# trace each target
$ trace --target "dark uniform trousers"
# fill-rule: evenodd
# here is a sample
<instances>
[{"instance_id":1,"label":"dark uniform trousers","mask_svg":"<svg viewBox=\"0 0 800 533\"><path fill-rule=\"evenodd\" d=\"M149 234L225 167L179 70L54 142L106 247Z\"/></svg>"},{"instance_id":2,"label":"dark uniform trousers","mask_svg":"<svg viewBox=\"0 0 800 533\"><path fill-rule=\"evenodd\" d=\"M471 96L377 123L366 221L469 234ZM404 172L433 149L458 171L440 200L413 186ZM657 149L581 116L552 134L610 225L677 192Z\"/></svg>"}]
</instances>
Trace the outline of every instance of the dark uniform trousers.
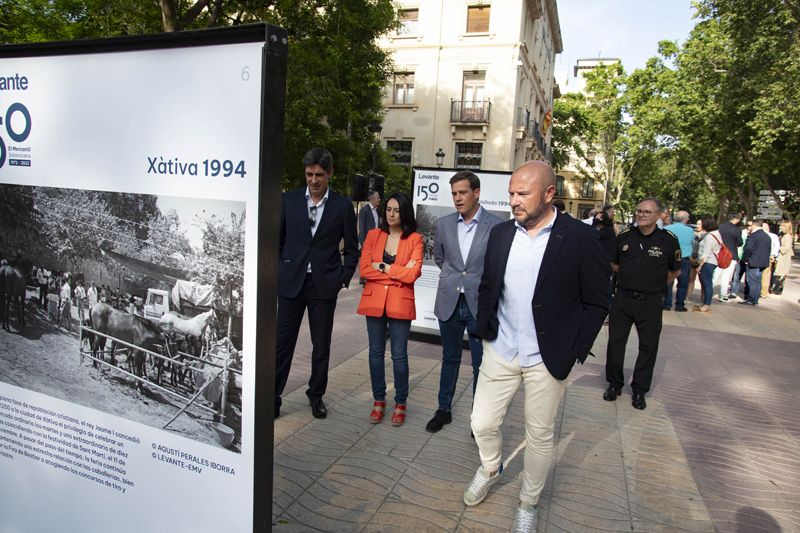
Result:
<instances>
[{"instance_id":1,"label":"dark uniform trousers","mask_svg":"<svg viewBox=\"0 0 800 533\"><path fill-rule=\"evenodd\" d=\"M642 293L618 288L611 305L609 316L609 335L607 348L606 379L614 388L621 389L624 384L623 366L626 347L632 325L635 324L639 341L639 349L631 385L634 392L645 393L649 391L656 359L660 334L662 328L663 292L651 293Z\"/></svg>"}]
</instances>

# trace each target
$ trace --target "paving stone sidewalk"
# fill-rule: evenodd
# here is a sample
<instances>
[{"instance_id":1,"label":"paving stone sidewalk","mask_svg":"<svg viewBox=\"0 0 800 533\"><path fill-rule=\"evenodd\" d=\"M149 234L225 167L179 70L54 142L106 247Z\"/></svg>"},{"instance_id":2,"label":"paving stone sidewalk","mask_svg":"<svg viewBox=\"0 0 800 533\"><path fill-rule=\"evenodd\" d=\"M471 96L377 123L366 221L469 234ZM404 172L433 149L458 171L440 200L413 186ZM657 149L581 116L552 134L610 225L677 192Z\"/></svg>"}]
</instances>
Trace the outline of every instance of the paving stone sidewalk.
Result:
<instances>
[{"instance_id":1,"label":"paving stone sidewalk","mask_svg":"<svg viewBox=\"0 0 800 533\"><path fill-rule=\"evenodd\" d=\"M800 397L800 265L796 261L783 296L764 299L758 308L714 301L711 314L666 312L654 382L644 412L630 406L630 389L615 402L602 401L607 327L602 330L592 351L597 355L573 370L557 419L555 464L540 500L539 532L609 531L800 532L800 419L796 412ZM521 390L516 396L503 427L505 473L482 504L468 509L462 502L463 491L479 464L477 449L470 436L471 376L466 349L453 408L453 422L434 436L423 429L436 407L439 376L440 346L416 340L409 341L410 388L407 423L400 428L368 422L372 402L364 318L354 314L361 288L357 286L339 296L325 420L312 419L304 391L309 372L310 345L303 329L279 421L275 422L273 524L274 531L500 531L511 529L520 487L524 440ZM626 357L626 377L630 377L638 340L632 333ZM387 380L391 386L391 364L387 349Z\"/></svg>"}]
</instances>

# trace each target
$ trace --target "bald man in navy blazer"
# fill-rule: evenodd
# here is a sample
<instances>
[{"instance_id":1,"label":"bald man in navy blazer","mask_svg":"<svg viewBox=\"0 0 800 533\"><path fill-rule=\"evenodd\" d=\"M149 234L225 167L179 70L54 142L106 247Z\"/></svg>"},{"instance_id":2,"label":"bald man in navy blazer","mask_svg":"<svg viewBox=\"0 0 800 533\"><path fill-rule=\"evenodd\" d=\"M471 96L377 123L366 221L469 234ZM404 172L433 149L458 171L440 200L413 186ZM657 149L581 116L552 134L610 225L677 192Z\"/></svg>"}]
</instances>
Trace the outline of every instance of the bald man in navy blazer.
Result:
<instances>
[{"instance_id":1,"label":"bald man in navy blazer","mask_svg":"<svg viewBox=\"0 0 800 533\"><path fill-rule=\"evenodd\" d=\"M279 246L277 339L276 354L275 419L280 416L281 397L287 382L299 331L305 310L308 309L310 335L312 343L311 373L306 391L314 418L325 418L328 413L322 398L326 391L334 314L339 291L348 286L358 262L358 250L355 213L351 201L330 189L328 185L333 172L333 159L329 152L321 148L313 148L303 158L307 187L283 193L282 201ZM340 254L340 242L345 246Z\"/></svg>"},{"instance_id":2,"label":"bald man in navy blazer","mask_svg":"<svg viewBox=\"0 0 800 533\"><path fill-rule=\"evenodd\" d=\"M566 386L565 380L576 362L585 360L606 317L610 302L610 265L601 247L596 230L558 211L552 205L556 179L551 167L542 161L529 161L515 170L509 182L509 202L514 219L494 226L489 235L479 293L475 333L482 338L484 351L474 401L471 424L482 463L464 494L465 505L478 505L503 472L501 426L508 408L521 383L525 389L524 412L526 442L522 486L516 520L517 525L527 524L525 530L535 531L538 512L537 504L551 465L555 416Z\"/></svg>"}]
</instances>

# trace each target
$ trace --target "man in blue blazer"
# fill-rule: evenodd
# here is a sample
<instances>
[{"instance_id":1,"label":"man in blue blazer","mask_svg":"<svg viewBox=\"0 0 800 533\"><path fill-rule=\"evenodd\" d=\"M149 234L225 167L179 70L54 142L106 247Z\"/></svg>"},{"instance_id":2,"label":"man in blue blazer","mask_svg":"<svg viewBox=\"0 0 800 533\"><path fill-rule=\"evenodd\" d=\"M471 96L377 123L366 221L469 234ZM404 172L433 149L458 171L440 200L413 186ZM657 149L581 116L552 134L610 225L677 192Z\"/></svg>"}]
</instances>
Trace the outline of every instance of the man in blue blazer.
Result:
<instances>
[{"instance_id":1,"label":"man in blue blazer","mask_svg":"<svg viewBox=\"0 0 800 533\"><path fill-rule=\"evenodd\" d=\"M490 233L479 291L476 333L483 339L484 354L474 401L471 423L482 463L464 494L464 504L471 506L482 502L504 469L501 461L502 441L501 426L506 412L520 384L525 383L525 406L526 446L520 504L515 519L521 530L536 531L538 500L550 468L553 448L554 419L566 386L564 382L576 361L585 361L608 312L610 297L610 267L594 229L557 211L552 205L556 179L553 169L543 161L529 161L515 170L509 182L509 201L514 219L495 226Z\"/></svg>"},{"instance_id":2,"label":"man in blue blazer","mask_svg":"<svg viewBox=\"0 0 800 533\"><path fill-rule=\"evenodd\" d=\"M472 171L464 170L453 175L449 181L456 212L436 219L433 258L440 269L434 312L438 319L442 349L442 361L437 410L425 429L433 434L452 421L451 409L461 362L464 330L467 330L471 354L473 374L473 397L483 354L481 339L474 334L478 302L478 288L483 270L484 258L489 231L503 219L480 207L480 179Z\"/></svg>"},{"instance_id":3,"label":"man in blue blazer","mask_svg":"<svg viewBox=\"0 0 800 533\"><path fill-rule=\"evenodd\" d=\"M358 262L358 257L355 214L350 200L330 189L328 185L333 172L333 158L327 150L314 147L303 158L307 187L284 193L282 199L279 245L275 406L274 418L279 418L282 394L286 385L297 339L304 313L308 309L310 334L312 343L311 374L306 391L314 418L326 418L327 410L322 399L327 387L331 337L338 292L349 284ZM341 254L339 246L343 240L344 246Z\"/></svg>"}]
</instances>

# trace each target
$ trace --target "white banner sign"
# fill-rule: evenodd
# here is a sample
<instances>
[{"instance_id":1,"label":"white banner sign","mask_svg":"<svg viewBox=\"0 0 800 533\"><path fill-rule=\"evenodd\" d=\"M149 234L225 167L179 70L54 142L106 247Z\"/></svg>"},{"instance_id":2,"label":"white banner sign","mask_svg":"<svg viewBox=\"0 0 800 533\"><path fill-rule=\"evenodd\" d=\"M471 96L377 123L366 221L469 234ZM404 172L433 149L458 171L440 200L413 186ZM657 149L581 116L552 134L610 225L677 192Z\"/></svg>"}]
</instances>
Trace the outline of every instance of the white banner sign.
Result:
<instances>
[{"instance_id":1,"label":"white banner sign","mask_svg":"<svg viewBox=\"0 0 800 533\"><path fill-rule=\"evenodd\" d=\"M252 531L253 525L255 302L263 47L262 42L187 46L133 51L77 52L69 55L0 58L0 210L0 257L10 262L2 274L19 285L24 306L22 318L13 309L0 336L0 485L0 531ZM138 317L151 288L161 295L181 278L192 276L213 284L222 279L232 287L219 306L203 313L189 305L168 310L199 315L183 324L175 314L172 335L163 336L164 322ZM98 305L90 309L76 289L79 281L84 292L95 284ZM103 334L94 338L95 365L86 333L78 333L82 323ZM149 353L137 353L128 346L147 348Z\"/></svg>"}]
</instances>

